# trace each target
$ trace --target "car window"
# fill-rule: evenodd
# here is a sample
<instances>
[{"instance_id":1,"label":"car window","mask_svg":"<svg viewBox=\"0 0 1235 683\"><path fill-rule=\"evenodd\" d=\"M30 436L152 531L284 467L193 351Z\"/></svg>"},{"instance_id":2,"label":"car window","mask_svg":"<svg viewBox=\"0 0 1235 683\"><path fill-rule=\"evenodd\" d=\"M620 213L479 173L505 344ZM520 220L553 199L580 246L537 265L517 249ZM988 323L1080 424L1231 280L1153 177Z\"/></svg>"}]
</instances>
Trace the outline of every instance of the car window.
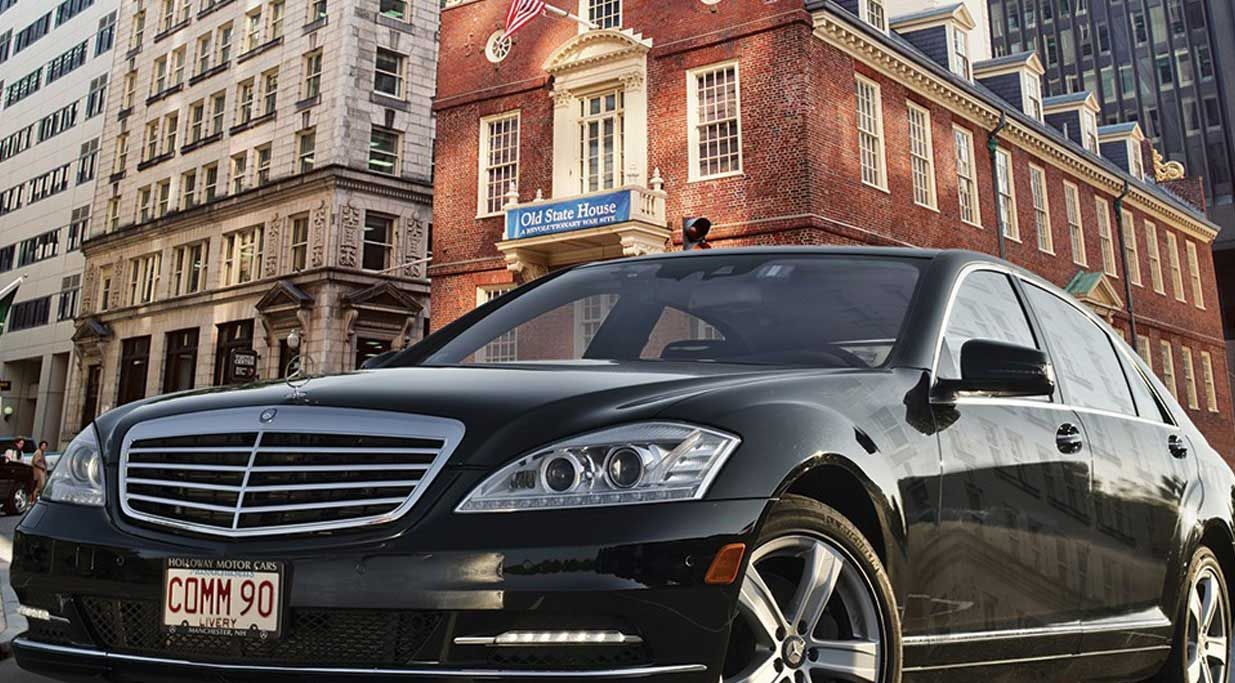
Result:
<instances>
[{"instance_id":1,"label":"car window","mask_svg":"<svg viewBox=\"0 0 1235 683\"><path fill-rule=\"evenodd\" d=\"M1007 275L991 271L975 271L966 276L957 292L948 321L940 354L939 375L946 379L960 379L960 352L964 343L972 339L987 339L1030 347L1036 347L1033 334L1023 308Z\"/></svg>"},{"instance_id":2,"label":"car window","mask_svg":"<svg viewBox=\"0 0 1235 683\"><path fill-rule=\"evenodd\" d=\"M1136 416L1133 399L1119 360L1108 336L1096 323L1064 300L1036 286L1026 286L1029 299L1039 320L1048 343L1057 374L1063 382L1068 402L1079 407L1111 411Z\"/></svg>"},{"instance_id":3,"label":"car window","mask_svg":"<svg viewBox=\"0 0 1235 683\"><path fill-rule=\"evenodd\" d=\"M1141 369L1125 355L1121 355L1119 359L1123 365L1135 401L1138 414L1144 419L1161 422L1169 422L1165 408L1153 392Z\"/></svg>"}]
</instances>

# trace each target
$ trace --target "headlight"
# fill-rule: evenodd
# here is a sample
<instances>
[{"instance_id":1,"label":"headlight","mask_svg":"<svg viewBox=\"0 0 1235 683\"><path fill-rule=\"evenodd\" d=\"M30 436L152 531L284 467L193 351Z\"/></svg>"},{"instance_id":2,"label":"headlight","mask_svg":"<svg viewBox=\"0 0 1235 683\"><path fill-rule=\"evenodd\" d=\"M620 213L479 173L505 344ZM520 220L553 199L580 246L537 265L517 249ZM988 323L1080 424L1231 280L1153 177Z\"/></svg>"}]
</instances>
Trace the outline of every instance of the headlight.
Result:
<instances>
[{"instance_id":1,"label":"headlight","mask_svg":"<svg viewBox=\"0 0 1235 683\"><path fill-rule=\"evenodd\" d=\"M103 466L93 425L89 425L72 441L53 470L41 496L49 501L59 502L98 507L104 504Z\"/></svg>"},{"instance_id":2,"label":"headlight","mask_svg":"<svg viewBox=\"0 0 1235 683\"><path fill-rule=\"evenodd\" d=\"M697 499L701 498L729 455L741 441L738 437L710 429L680 423L641 423L607 429L572 438L537 450L500 469L470 494L458 508L457 512L468 513L609 506Z\"/></svg>"}]
</instances>

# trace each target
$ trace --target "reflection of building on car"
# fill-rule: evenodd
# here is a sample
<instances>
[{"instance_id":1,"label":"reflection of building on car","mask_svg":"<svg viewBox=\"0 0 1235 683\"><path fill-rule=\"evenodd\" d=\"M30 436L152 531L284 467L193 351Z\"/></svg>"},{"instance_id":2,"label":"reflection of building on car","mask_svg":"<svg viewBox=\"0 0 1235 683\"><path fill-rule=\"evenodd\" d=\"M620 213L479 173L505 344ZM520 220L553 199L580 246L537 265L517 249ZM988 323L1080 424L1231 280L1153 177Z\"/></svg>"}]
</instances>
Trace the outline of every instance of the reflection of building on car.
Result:
<instances>
[{"instance_id":1,"label":"reflection of building on car","mask_svg":"<svg viewBox=\"0 0 1235 683\"><path fill-rule=\"evenodd\" d=\"M75 439L15 537L11 580L32 626L14 645L20 666L66 680L94 673L124 680L503 680L642 680L651 683L895 683L917 681L1132 681L1163 672L1162 683L1227 680L1230 603L1226 580L1235 575L1230 496L1235 477L1177 401L1117 333L1070 295L1022 269L971 252L807 247L700 252L592 264L553 273L485 304L411 348L373 362L369 372L247 386L150 399L105 413Z\"/></svg>"}]
</instances>

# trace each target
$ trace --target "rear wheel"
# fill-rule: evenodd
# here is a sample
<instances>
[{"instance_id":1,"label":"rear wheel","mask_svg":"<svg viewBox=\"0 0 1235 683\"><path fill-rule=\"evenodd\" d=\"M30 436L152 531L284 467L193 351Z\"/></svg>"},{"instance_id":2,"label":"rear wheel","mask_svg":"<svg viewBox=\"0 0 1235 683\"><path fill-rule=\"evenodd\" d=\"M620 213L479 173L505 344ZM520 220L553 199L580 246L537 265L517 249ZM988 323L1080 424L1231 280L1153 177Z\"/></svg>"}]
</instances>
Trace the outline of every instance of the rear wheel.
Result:
<instances>
[{"instance_id":1,"label":"rear wheel","mask_svg":"<svg viewBox=\"0 0 1235 683\"><path fill-rule=\"evenodd\" d=\"M1189 567L1186 598L1177 617L1175 644L1169 662L1156 679L1162 683L1226 683L1229 672L1232 621L1229 594L1222 568L1211 550L1202 546L1194 555Z\"/></svg>"},{"instance_id":2,"label":"rear wheel","mask_svg":"<svg viewBox=\"0 0 1235 683\"><path fill-rule=\"evenodd\" d=\"M23 514L28 509L30 502L30 497L24 488L19 487L14 490L9 499L4 506L4 510L7 514L16 515Z\"/></svg>"},{"instance_id":3,"label":"rear wheel","mask_svg":"<svg viewBox=\"0 0 1235 683\"><path fill-rule=\"evenodd\" d=\"M789 496L776 505L752 554L739 597L739 618L735 622L722 678L723 683L900 683L900 626L890 582L875 552L857 529L839 513L811 499Z\"/></svg>"}]
</instances>

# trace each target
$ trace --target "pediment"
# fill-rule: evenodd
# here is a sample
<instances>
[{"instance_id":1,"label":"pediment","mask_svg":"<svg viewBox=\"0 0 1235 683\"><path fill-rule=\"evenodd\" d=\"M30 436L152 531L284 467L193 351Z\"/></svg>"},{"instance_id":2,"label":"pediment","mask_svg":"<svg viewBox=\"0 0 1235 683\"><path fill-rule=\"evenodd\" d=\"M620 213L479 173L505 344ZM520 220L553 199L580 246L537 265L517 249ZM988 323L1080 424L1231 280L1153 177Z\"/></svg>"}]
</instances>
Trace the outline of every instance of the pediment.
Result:
<instances>
[{"instance_id":1,"label":"pediment","mask_svg":"<svg viewBox=\"0 0 1235 683\"><path fill-rule=\"evenodd\" d=\"M80 323L77 327L72 338L72 342L79 343L89 341L100 341L112 338L112 332L109 326L94 317L89 317Z\"/></svg>"},{"instance_id":2,"label":"pediment","mask_svg":"<svg viewBox=\"0 0 1235 683\"><path fill-rule=\"evenodd\" d=\"M343 305L355 308L380 309L413 313L423 311L423 306L410 294L389 282L382 282L367 288L350 293L342 297Z\"/></svg>"},{"instance_id":3,"label":"pediment","mask_svg":"<svg viewBox=\"0 0 1235 683\"><path fill-rule=\"evenodd\" d=\"M298 286L286 280L278 280L263 296L255 305L256 310L263 311L282 306L306 307L313 305L314 298Z\"/></svg>"},{"instance_id":4,"label":"pediment","mask_svg":"<svg viewBox=\"0 0 1235 683\"><path fill-rule=\"evenodd\" d=\"M644 57L652 47L653 41L628 29L624 30L603 29L588 31L573 37L554 51L545 63L544 68L548 73L557 75L579 69L597 66L633 57Z\"/></svg>"},{"instance_id":5,"label":"pediment","mask_svg":"<svg viewBox=\"0 0 1235 683\"><path fill-rule=\"evenodd\" d=\"M1123 308L1123 303L1117 289L1111 282L1108 276L1100 272L1079 271L1065 289L1081 302L1103 311L1109 311Z\"/></svg>"}]
</instances>

